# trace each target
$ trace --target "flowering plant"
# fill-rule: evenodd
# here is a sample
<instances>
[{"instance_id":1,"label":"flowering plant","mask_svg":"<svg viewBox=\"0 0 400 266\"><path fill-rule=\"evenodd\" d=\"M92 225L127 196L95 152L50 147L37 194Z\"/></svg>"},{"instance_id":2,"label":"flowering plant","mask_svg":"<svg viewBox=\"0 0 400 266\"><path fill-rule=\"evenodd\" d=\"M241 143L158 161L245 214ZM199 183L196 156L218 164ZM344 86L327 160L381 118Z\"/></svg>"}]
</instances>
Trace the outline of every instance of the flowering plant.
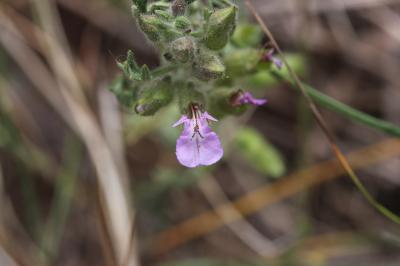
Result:
<instances>
[{"instance_id":1,"label":"flowering plant","mask_svg":"<svg viewBox=\"0 0 400 266\"><path fill-rule=\"evenodd\" d=\"M187 0L161 1L133 0L132 12L140 29L154 45L160 54L160 66L152 71L146 65L140 66L135 62L133 51L128 51L126 61L117 62L123 73L109 87L124 107L133 110L140 116L151 116L176 99L183 116L173 126L183 125L183 131L176 143L176 155L179 162L188 167L213 164L223 157L223 149L217 134L211 130L210 123L227 115L238 115L243 113L249 105L263 105L267 100L254 98L251 93L240 89L257 71L259 65L264 64L268 69L272 66L281 67L281 61L273 55L274 50L264 51L255 47L261 43L261 32L258 27L250 24L237 24L238 7L227 0L215 0L206 5L203 1Z\"/></svg>"}]
</instances>

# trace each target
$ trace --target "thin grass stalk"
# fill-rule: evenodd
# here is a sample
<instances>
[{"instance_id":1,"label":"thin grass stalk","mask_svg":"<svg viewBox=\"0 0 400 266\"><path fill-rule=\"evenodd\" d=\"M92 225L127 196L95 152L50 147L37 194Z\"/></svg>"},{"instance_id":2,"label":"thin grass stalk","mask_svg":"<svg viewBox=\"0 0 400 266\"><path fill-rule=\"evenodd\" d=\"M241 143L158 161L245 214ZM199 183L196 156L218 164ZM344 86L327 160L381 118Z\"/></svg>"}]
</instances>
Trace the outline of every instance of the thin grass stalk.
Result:
<instances>
[{"instance_id":1,"label":"thin grass stalk","mask_svg":"<svg viewBox=\"0 0 400 266\"><path fill-rule=\"evenodd\" d=\"M385 120L374 117L368 114L351 107L323 93L307 84L303 83L304 88L308 94L315 102L321 106L339 114L346 118L358 123L363 124L371 128L374 128L384 133L391 135L395 137L400 137L400 127L396 125ZM273 70L272 74L280 81L288 82L293 88L297 88L295 82L282 75L279 71Z\"/></svg>"},{"instance_id":2,"label":"thin grass stalk","mask_svg":"<svg viewBox=\"0 0 400 266\"><path fill-rule=\"evenodd\" d=\"M310 108L318 124L324 133L328 140L332 150L342 166L358 189L370 204L382 214L395 223L400 224L400 217L376 201L359 179L353 170L347 159L337 145L334 135L330 130L325 120L314 103L297 74L293 71L281 49L271 32L252 4L250 0L245 0L247 5L261 27L264 32L270 40L273 46L281 57L297 87L307 101Z\"/></svg>"}]
</instances>

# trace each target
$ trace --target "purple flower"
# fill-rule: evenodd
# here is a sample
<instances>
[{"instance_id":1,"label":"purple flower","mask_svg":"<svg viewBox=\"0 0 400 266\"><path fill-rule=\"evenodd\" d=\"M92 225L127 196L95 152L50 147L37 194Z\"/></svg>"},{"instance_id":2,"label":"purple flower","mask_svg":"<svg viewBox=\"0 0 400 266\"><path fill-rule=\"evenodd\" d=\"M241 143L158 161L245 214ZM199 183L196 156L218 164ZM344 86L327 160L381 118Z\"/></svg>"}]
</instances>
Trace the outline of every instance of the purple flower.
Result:
<instances>
[{"instance_id":1,"label":"purple flower","mask_svg":"<svg viewBox=\"0 0 400 266\"><path fill-rule=\"evenodd\" d=\"M234 94L231 98L231 104L234 106L238 106L246 104L251 104L255 106L258 106L263 105L268 101L265 99L260 99L254 98L252 94L249 92L244 92L240 90L238 92Z\"/></svg>"},{"instance_id":2,"label":"purple flower","mask_svg":"<svg viewBox=\"0 0 400 266\"><path fill-rule=\"evenodd\" d=\"M263 59L265 61L269 61L273 63L278 69L281 69L283 67L283 63L280 59L275 56L274 57L275 49L273 48L272 47L269 51L264 54Z\"/></svg>"},{"instance_id":3,"label":"purple flower","mask_svg":"<svg viewBox=\"0 0 400 266\"><path fill-rule=\"evenodd\" d=\"M179 162L185 166L191 168L203 165L205 166L213 164L220 160L223 155L223 149L220 141L216 133L212 131L208 124L208 121L218 121L206 112L202 113L197 104L190 104L190 116L183 115L173 126L174 127L183 124L184 126L183 130L176 144L176 155Z\"/></svg>"}]
</instances>

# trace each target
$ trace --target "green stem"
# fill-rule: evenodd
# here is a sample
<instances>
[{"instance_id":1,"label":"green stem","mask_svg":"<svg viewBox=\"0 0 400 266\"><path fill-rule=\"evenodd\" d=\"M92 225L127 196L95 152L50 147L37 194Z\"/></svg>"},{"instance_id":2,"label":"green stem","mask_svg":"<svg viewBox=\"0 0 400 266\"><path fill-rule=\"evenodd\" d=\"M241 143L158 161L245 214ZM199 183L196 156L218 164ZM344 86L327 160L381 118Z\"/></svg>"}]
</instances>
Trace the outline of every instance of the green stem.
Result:
<instances>
[{"instance_id":1,"label":"green stem","mask_svg":"<svg viewBox=\"0 0 400 266\"><path fill-rule=\"evenodd\" d=\"M393 124L384 120L380 119L374 117L351 107L322 93L308 85L303 83L304 87L307 92L316 103L330 110L340 114L350 119L351 120L379 130L385 133L396 137L400 137L400 127ZM296 88L296 84L290 79L279 72L273 69L272 74L275 78L281 81L285 81L290 83L292 87Z\"/></svg>"},{"instance_id":2,"label":"green stem","mask_svg":"<svg viewBox=\"0 0 400 266\"><path fill-rule=\"evenodd\" d=\"M399 216L381 204L369 193L367 189L353 171L352 171L348 173L350 177L356 186L359 190L364 196L370 204L380 211L381 213L394 222L398 224L400 224L400 216Z\"/></svg>"}]
</instances>

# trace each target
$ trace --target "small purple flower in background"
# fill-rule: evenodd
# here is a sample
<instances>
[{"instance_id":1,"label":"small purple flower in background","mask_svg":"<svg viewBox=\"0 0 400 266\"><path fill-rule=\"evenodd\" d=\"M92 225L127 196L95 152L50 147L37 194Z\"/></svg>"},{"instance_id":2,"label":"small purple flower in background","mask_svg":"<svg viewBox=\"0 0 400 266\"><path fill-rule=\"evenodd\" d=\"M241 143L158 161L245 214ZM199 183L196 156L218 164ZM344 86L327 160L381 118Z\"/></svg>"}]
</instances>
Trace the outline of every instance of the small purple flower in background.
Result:
<instances>
[{"instance_id":1,"label":"small purple flower in background","mask_svg":"<svg viewBox=\"0 0 400 266\"><path fill-rule=\"evenodd\" d=\"M264 54L262 60L271 62L279 69L281 69L283 67L283 63L281 59L280 59L275 56L274 57L275 49L273 48L271 48Z\"/></svg>"},{"instance_id":2,"label":"small purple flower in background","mask_svg":"<svg viewBox=\"0 0 400 266\"><path fill-rule=\"evenodd\" d=\"M255 106L259 106L263 105L268 102L267 101L266 99L260 99L254 98L252 94L249 92L244 92L240 90L237 93L233 94L230 100L231 105L234 106L240 106L246 104L251 104Z\"/></svg>"},{"instance_id":3,"label":"small purple flower in background","mask_svg":"<svg viewBox=\"0 0 400 266\"><path fill-rule=\"evenodd\" d=\"M209 121L218 121L206 112L202 112L197 104L190 104L190 116L183 115L173 126L174 127L183 124L184 126L183 130L176 144L176 155L179 162L185 166L191 168L203 165L205 166L213 164L220 160L223 155L223 149L220 141L216 133L212 131L208 124Z\"/></svg>"}]
</instances>

